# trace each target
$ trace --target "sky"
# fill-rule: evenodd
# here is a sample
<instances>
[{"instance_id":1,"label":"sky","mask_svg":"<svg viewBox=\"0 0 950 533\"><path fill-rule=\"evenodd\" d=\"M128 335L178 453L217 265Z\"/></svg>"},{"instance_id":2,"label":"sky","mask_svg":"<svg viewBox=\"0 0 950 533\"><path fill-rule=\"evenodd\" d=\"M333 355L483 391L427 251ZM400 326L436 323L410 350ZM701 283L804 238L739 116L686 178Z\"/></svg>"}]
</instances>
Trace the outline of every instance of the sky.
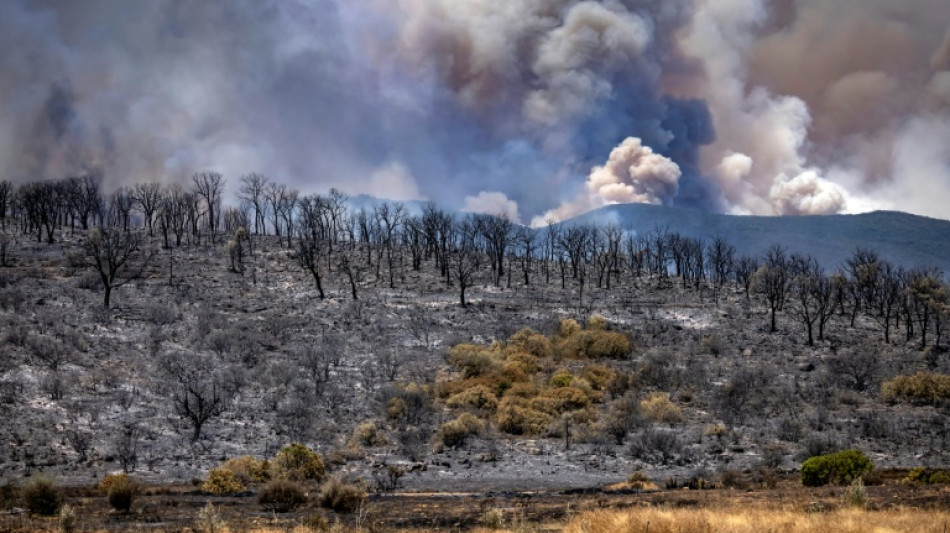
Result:
<instances>
[{"instance_id":1,"label":"sky","mask_svg":"<svg viewBox=\"0 0 950 533\"><path fill-rule=\"evenodd\" d=\"M107 190L144 181L184 182L203 169L222 171L233 194L242 175L256 171L310 194L336 189L396 200L431 200L457 209L503 214L526 224L542 225L614 203L643 202L734 214L787 215L850 213L888 209L950 219L950 2L935 0L231 0L222 3L194 0L4 0L0 5L0 177L17 183L96 173Z\"/></svg>"}]
</instances>

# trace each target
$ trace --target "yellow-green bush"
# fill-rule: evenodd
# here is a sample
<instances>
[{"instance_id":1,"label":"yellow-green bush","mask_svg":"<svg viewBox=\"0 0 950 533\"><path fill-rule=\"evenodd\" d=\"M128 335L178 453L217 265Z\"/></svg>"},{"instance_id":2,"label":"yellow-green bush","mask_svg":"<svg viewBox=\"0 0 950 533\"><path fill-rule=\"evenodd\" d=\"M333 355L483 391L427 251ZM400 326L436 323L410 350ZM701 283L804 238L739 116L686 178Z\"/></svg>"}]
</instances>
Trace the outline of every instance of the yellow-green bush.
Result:
<instances>
[{"instance_id":1,"label":"yellow-green bush","mask_svg":"<svg viewBox=\"0 0 950 533\"><path fill-rule=\"evenodd\" d=\"M367 497L367 493L362 487L352 484L346 483L336 478L330 478L323 485L318 496L318 502L321 507L332 510L338 513L353 513L360 509Z\"/></svg>"},{"instance_id":2,"label":"yellow-green bush","mask_svg":"<svg viewBox=\"0 0 950 533\"><path fill-rule=\"evenodd\" d=\"M882 386L882 392L885 400L890 402L903 401L919 404L942 405L950 402L950 375L930 373L919 373L912 376L898 376L891 380L885 382Z\"/></svg>"},{"instance_id":3,"label":"yellow-green bush","mask_svg":"<svg viewBox=\"0 0 950 533\"><path fill-rule=\"evenodd\" d=\"M527 407L533 410L551 415L559 414L561 403L558 401L545 395L540 395L528 400Z\"/></svg>"},{"instance_id":4,"label":"yellow-green bush","mask_svg":"<svg viewBox=\"0 0 950 533\"><path fill-rule=\"evenodd\" d=\"M494 356L494 352L480 346L469 344L459 344L450 349L448 361L451 365L461 372L465 378L472 378L486 375L494 371L498 367L498 362Z\"/></svg>"},{"instance_id":5,"label":"yellow-green bush","mask_svg":"<svg viewBox=\"0 0 950 533\"><path fill-rule=\"evenodd\" d=\"M245 455L230 459L221 464L219 468L232 472L237 480L237 481L246 486L256 483L264 483L270 480L272 476L270 462L265 459L259 460L249 455Z\"/></svg>"},{"instance_id":6,"label":"yellow-green bush","mask_svg":"<svg viewBox=\"0 0 950 533\"><path fill-rule=\"evenodd\" d=\"M647 398L643 399L639 404L641 413L645 418L654 422L672 424L677 423L682 421L682 413L679 407L670 401L668 393L651 393Z\"/></svg>"},{"instance_id":7,"label":"yellow-green bush","mask_svg":"<svg viewBox=\"0 0 950 533\"><path fill-rule=\"evenodd\" d=\"M455 394L449 397L446 401L446 406L455 409L464 409L469 408L480 409L488 411L494 411L497 407L497 398L494 392L484 385L479 385Z\"/></svg>"},{"instance_id":8,"label":"yellow-green bush","mask_svg":"<svg viewBox=\"0 0 950 533\"><path fill-rule=\"evenodd\" d=\"M552 347L548 338L534 331L530 328L524 328L512 336L509 340L509 351L515 351L510 348L517 348L517 351L521 351L535 358L546 358L552 355ZM513 354L509 353L509 360Z\"/></svg>"},{"instance_id":9,"label":"yellow-green bush","mask_svg":"<svg viewBox=\"0 0 950 533\"><path fill-rule=\"evenodd\" d=\"M230 494L244 491L246 487L240 483L232 471L221 468L212 468L209 472L207 477L202 485L202 490L215 494Z\"/></svg>"},{"instance_id":10,"label":"yellow-green bush","mask_svg":"<svg viewBox=\"0 0 950 533\"><path fill-rule=\"evenodd\" d=\"M134 498L138 491L138 484L127 475L124 474L111 477L115 478L108 484L107 497L110 506L117 511L128 513L131 509Z\"/></svg>"},{"instance_id":11,"label":"yellow-green bush","mask_svg":"<svg viewBox=\"0 0 950 533\"><path fill-rule=\"evenodd\" d=\"M541 362L538 357L529 353L519 351L509 352L504 361L509 364L517 364L528 374L533 374L539 370L541 370Z\"/></svg>"},{"instance_id":12,"label":"yellow-green bush","mask_svg":"<svg viewBox=\"0 0 950 533\"><path fill-rule=\"evenodd\" d=\"M507 379L498 373L479 377L441 383L438 389L439 397L446 398L451 396L479 386L483 386L494 392L497 395L502 395L506 390L512 386L512 382Z\"/></svg>"},{"instance_id":13,"label":"yellow-green bush","mask_svg":"<svg viewBox=\"0 0 950 533\"><path fill-rule=\"evenodd\" d=\"M258 503L265 508L273 512L281 513L290 512L307 503L307 497L305 492L302 487L295 482L285 479L272 481L262 488L258 495Z\"/></svg>"},{"instance_id":14,"label":"yellow-green bush","mask_svg":"<svg viewBox=\"0 0 950 533\"><path fill-rule=\"evenodd\" d=\"M308 480L321 481L325 478L326 472L323 460L319 455L300 443L292 443L281 450L275 458L274 463L281 477L297 481Z\"/></svg>"},{"instance_id":15,"label":"yellow-green bush","mask_svg":"<svg viewBox=\"0 0 950 533\"><path fill-rule=\"evenodd\" d=\"M355 428L350 440L350 445L355 448L362 447L377 447L386 445L388 442L385 432L379 429L374 422L368 421L359 425Z\"/></svg>"},{"instance_id":16,"label":"yellow-green bush","mask_svg":"<svg viewBox=\"0 0 950 533\"><path fill-rule=\"evenodd\" d=\"M520 405L506 398L499 407L496 418L499 429L505 433L513 435L542 435L546 433L553 420L551 415Z\"/></svg>"},{"instance_id":17,"label":"yellow-green bush","mask_svg":"<svg viewBox=\"0 0 950 533\"><path fill-rule=\"evenodd\" d=\"M615 371L603 365L588 365L582 370L581 377L587 380L593 389L600 391L604 391L617 376Z\"/></svg>"},{"instance_id":18,"label":"yellow-green bush","mask_svg":"<svg viewBox=\"0 0 950 533\"><path fill-rule=\"evenodd\" d=\"M903 481L904 483L923 484L950 484L950 471L944 470L939 470L922 467L916 467L910 471L908 475Z\"/></svg>"},{"instance_id":19,"label":"yellow-green bush","mask_svg":"<svg viewBox=\"0 0 950 533\"><path fill-rule=\"evenodd\" d=\"M587 330L596 330L605 331L607 328L607 320L601 315L596 314L591 316L588 320L587 325Z\"/></svg>"},{"instance_id":20,"label":"yellow-green bush","mask_svg":"<svg viewBox=\"0 0 950 533\"><path fill-rule=\"evenodd\" d=\"M528 399L537 396L540 391L535 384L528 382L522 383L514 383L505 393L505 397L523 398Z\"/></svg>"},{"instance_id":21,"label":"yellow-green bush","mask_svg":"<svg viewBox=\"0 0 950 533\"><path fill-rule=\"evenodd\" d=\"M566 387L570 386L574 378L573 374L566 370L558 370L552 377L549 384L553 387Z\"/></svg>"},{"instance_id":22,"label":"yellow-green bush","mask_svg":"<svg viewBox=\"0 0 950 533\"><path fill-rule=\"evenodd\" d=\"M563 338L566 338L574 335L582 331L582 328L576 320L568 318L559 320L558 335Z\"/></svg>"},{"instance_id":23,"label":"yellow-green bush","mask_svg":"<svg viewBox=\"0 0 950 533\"><path fill-rule=\"evenodd\" d=\"M586 359L621 359L627 356L631 349L630 341L625 335L615 332L596 330L584 330L563 339L557 344L556 351L557 355L563 358Z\"/></svg>"},{"instance_id":24,"label":"yellow-green bush","mask_svg":"<svg viewBox=\"0 0 950 533\"><path fill-rule=\"evenodd\" d=\"M469 413L464 413L456 419L442 425L440 432L440 437L443 444L450 447L455 447L461 445L469 436L477 434L481 432L483 428L483 423L473 415Z\"/></svg>"},{"instance_id":25,"label":"yellow-green bush","mask_svg":"<svg viewBox=\"0 0 950 533\"><path fill-rule=\"evenodd\" d=\"M581 390L575 387L556 387L543 392L543 396L554 401L556 405L557 412L570 411L587 408L591 402L589 397Z\"/></svg>"}]
</instances>

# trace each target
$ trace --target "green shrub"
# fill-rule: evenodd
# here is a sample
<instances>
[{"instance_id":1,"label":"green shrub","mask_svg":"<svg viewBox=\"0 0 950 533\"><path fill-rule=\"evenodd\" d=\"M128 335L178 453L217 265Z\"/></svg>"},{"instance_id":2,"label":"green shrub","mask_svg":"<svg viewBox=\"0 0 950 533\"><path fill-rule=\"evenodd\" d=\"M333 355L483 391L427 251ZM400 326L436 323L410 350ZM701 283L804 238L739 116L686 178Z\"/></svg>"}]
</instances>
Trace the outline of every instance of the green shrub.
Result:
<instances>
[{"instance_id":1,"label":"green shrub","mask_svg":"<svg viewBox=\"0 0 950 533\"><path fill-rule=\"evenodd\" d=\"M312 480L320 482L325 478L326 474L324 463L320 455L314 452L304 445L299 443L292 443L281 450L276 457L274 462L281 476L295 481Z\"/></svg>"},{"instance_id":2,"label":"green shrub","mask_svg":"<svg viewBox=\"0 0 950 533\"><path fill-rule=\"evenodd\" d=\"M574 378L573 374L566 370L558 370L552 377L549 384L553 387L566 387L570 386Z\"/></svg>"},{"instance_id":3,"label":"green shrub","mask_svg":"<svg viewBox=\"0 0 950 533\"><path fill-rule=\"evenodd\" d=\"M905 483L924 484L950 484L950 472L943 470L936 470L924 467L916 467L910 471L907 477L903 480Z\"/></svg>"},{"instance_id":4,"label":"green shrub","mask_svg":"<svg viewBox=\"0 0 950 533\"><path fill-rule=\"evenodd\" d=\"M265 508L273 512L283 513L292 511L302 506L307 503L307 498L304 490L295 482L284 479L278 479L267 483L260 491L258 495L258 503Z\"/></svg>"},{"instance_id":5,"label":"green shrub","mask_svg":"<svg viewBox=\"0 0 950 533\"><path fill-rule=\"evenodd\" d=\"M488 411L494 411L497 407L497 398L494 392L485 385L478 385L450 396L446 401L446 406L455 409L462 409L469 408L480 409Z\"/></svg>"},{"instance_id":6,"label":"green shrub","mask_svg":"<svg viewBox=\"0 0 950 533\"><path fill-rule=\"evenodd\" d=\"M919 373L912 376L898 376L882 384L882 393L885 400L890 402L903 401L916 404L943 405L950 402L950 375L929 373Z\"/></svg>"},{"instance_id":7,"label":"green shrub","mask_svg":"<svg viewBox=\"0 0 950 533\"><path fill-rule=\"evenodd\" d=\"M843 497L845 504L853 507L866 508L869 500L866 487L861 478L859 477L853 481L845 492Z\"/></svg>"},{"instance_id":8,"label":"green shrub","mask_svg":"<svg viewBox=\"0 0 950 533\"><path fill-rule=\"evenodd\" d=\"M821 486L831 483L839 485L844 485L852 482L873 469L873 463L863 452L856 450L848 450L837 453L812 457L806 460L802 465L801 469L802 483L806 486Z\"/></svg>"},{"instance_id":9,"label":"green shrub","mask_svg":"<svg viewBox=\"0 0 950 533\"><path fill-rule=\"evenodd\" d=\"M212 468L209 472L207 477L201 486L202 490L215 494L230 494L244 491L247 488L240 482L232 471L221 468Z\"/></svg>"},{"instance_id":10,"label":"green shrub","mask_svg":"<svg viewBox=\"0 0 950 533\"><path fill-rule=\"evenodd\" d=\"M61 498L59 492L50 478L40 477L35 479L22 490L21 495L23 503L31 515L50 516L56 515L61 505Z\"/></svg>"},{"instance_id":11,"label":"green shrub","mask_svg":"<svg viewBox=\"0 0 950 533\"><path fill-rule=\"evenodd\" d=\"M555 402L555 408L557 412L570 411L587 408L590 404L590 398L581 390L575 387L557 387L546 391L543 396Z\"/></svg>"},{"instance_id":12,"label":"green shrub","mask_svg":"<svg viewBox=\"0 0 950 533\"><path fill-rule=\"evenodd\" d=\"M351 513L357 511L361 507L367 496L365 490L355 485L343 482L336 478L331 478L323 484L320 491L318 501L321 507L332 510L338 513Z\"/></svg>"},{"instance_id":13,"label":"green shrub","mask_svg":"<svg viewBox=\"0 0 950 533\"><path fill-rule=\"evenodd\" d=\"M115 478L108 485L107 498L111 507L117 511L128 513L131 509L134 498L138 491L138 487L134 480L124 474L113 476Z\"/></svg>"},{"instance_id":14,"label":"green shrub","mask_svg":"<svg viewBox=\"0 0 950 533\"><path fill-rule=\"evenodd\" d=\"M580 359L586 358L595 359L621 359L627 356L631 350L631 343L625 335L615 332L599 330L583 330L563 339L557 346L557 352L560 357Z\"/></svg>"}]
</instances>

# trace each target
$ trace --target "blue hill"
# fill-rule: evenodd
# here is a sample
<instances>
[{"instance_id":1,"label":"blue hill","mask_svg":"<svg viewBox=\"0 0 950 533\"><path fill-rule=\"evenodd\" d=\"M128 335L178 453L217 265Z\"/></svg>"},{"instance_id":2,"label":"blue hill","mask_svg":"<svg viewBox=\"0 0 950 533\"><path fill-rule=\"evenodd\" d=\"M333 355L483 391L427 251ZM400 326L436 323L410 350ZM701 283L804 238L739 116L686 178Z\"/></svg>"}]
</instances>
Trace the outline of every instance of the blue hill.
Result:
<instances>
[{"instance_id":1,"label":"blue hill","mask_svg":"<svg viewBox=\"0 0 950 533\"><path fill-rule=\"evenodd\" d=\"M791 251L811 254L829 270L834 270L858 247L870 249L894 263L906 267L934 267L950 274L950 221L929 218L898 212L883 211L853 215L764 217L727 215L645 204L624 204L604 207L565 222L569 224L616 224L625 230L640 233L649 232L659 226L695 238L709 239L720 235L728 239L741 254L760 256L773 244L781 244Z\"/></svg>"}]
</instances>

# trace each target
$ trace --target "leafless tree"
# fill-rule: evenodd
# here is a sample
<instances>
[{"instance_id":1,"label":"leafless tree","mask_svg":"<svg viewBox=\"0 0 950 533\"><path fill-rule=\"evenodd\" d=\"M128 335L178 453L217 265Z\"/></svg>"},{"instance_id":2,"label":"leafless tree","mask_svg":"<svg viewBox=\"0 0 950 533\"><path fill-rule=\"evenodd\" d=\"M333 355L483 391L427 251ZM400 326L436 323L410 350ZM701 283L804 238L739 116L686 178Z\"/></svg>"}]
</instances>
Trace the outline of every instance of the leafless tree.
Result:
<instances>
[{"instance_id":1,"label":"leafless tree","mask_svg":"<svg viewBox=\"0 0 950 533\"><path fill-rule=\"evenodd\" d=\"M312 276L316 285L321 300L325 298L320 269L323 261L324 249L324 229L321 208L322 203L319 196L310 196L301 198L297 228L298 237L296 243L293 256L297 263Z\"/></svg>"},{"instance_id":2,"label":"leafless tree","mask_svg":"<svg viewBox=\"0 0 950 533\"><path fill-rule=\"evenodd\" d=\"M140 278L149 264L154 255L153 250L145 249L143 237L137 232L128 233L115 229L102 228L90 230L82 245L84 251L90 263L98 273L104 289L103 302L104 307L109 308L112 290Z\"/></svg>"},{"instance_id":3,"label":"leafless tree","mask_svg":"<svg viewBox=\"0 0 950 533\"><path fill-rule=\"evenodd\" d=\"M823 341L825 324L835 312L834 292L832 284L829 278L823 274L817 260L810 256L792 255L789 262L789 266L791 278L791 290L795 299L795 306L794 311L806 329L809 347L814 345L814 328L817 323L819 327L818 339Z\"/></svg>"},{"instance_id":4,"label":"leafless tree","mask_svg":"<svg viewBox=\"0 0 950 533\"><path fill-rule=\"evenodd\" d=\"M789 270L788 258L785 249L780 245L773 245L767 252L765 262L756 273L757 281L756 286L758 291L767 301L770 313L770 331L774 333L777 329L776 315L778 311L782 310L787 300L789 294L791 278Z\"/></svg>"},{"instance_id":5,"label":"leafless tree","mask_svg":"<svg viewBox=\"0 0 950 533\"><path fill-rule=\"evenodd\" d=\"M454 279L458 283L460 302L461 307L467 307L466 290L471 286L473 278L478 269L479 263L478 259L479 252L475 243L477 232L473 216L469 214L457 224L456 237L454 245L449 254L450 270Z\"/></svg>"},{"instance_id":6,"label":"leafless tree","mask_svg":"<svg viewBox=\"0 0 950 533\"><path fill-rule=\"evenodd\" d=\"M266 234L266 223L265 219L266 211L266 206L265 191L268 185L269 181L265 175L258 173L253 173L242 176L240 179L242 184L240 190L239 199L252 207L254 212L254 233L259 235L263 233Z\"/></svg>"},{"instance_id":7,"label":"leafless tree","mask_svg":"<svg viewBox=\"0 0 950 533\"><path fill-rule=\"evenodd\" d=\"M199 441L203 427L208 421L224 413L228 406L231 394L224 382L224 378L212 362L196 354L176 352L166 355L160 362L163 369L174 381L171 395L176 414L192 426L192 442Z\"/></svg>"},{"instance_id":8,"label":"leafless tree","mask_svg":"<svg viewBox=\"0 0 950 533\"><path fill-rule=\"evenodd\" d=\"M0 229L5 230L9 213L10 213L10 208L13 201L13 187L10 181L2 180L0 183Z\"/></svg>"},{"instance_id":9,"label":"leafless tree","mask_svg":"<svg viewBox=\"0 0 950 533\"><path fill-rule=\"evenodd\" d=\"M135 185L132 191L132 196L135 200L135 204L142 214L150 236L154 234L153 229L153 223L156 216L160 209L164 195L162 184L155 182L148 182Z\"/></svg>"},{"instance_id":10,"label":"leafless tree","mask_svg":"<svg viewBox=\"0 0 950 533\"><path fill-rule=\"evenodd\" d=\"M208 226L211 236L211 241L214 242L218 223L219 210L220 210L224 188L226 181L220 173L212 171L206 171L195 174L192 178L194 194L201 199L204 204L207 215Z\"/></svg>"}]
</instances>

